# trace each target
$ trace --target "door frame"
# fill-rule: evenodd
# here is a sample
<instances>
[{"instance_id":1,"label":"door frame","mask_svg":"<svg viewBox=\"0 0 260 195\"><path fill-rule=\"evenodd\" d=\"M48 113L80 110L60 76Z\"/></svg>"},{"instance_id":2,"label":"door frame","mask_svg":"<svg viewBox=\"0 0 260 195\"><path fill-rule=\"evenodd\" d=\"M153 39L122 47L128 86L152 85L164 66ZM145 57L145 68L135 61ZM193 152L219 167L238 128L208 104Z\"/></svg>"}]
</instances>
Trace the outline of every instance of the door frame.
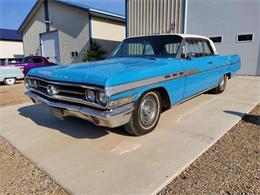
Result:
<instances>
[{"instance_id":1,"label":"door frame","mask_svg":"<svg viewBox=\"0 0 260 195\"><path fill-rule=\"evenodd\" d=\"M59 58L59 62L55 62L57 63L61 63L61 54L60 50L59 37L59 31L57 30L51 30L53 31L44 32L39 34L40 49L41 56L44 57L43 54L43 46L41 36L44 35L52 33L57 33L58 37L57 35L57 42L58 52Z\"/></svg>"}]
</instances>

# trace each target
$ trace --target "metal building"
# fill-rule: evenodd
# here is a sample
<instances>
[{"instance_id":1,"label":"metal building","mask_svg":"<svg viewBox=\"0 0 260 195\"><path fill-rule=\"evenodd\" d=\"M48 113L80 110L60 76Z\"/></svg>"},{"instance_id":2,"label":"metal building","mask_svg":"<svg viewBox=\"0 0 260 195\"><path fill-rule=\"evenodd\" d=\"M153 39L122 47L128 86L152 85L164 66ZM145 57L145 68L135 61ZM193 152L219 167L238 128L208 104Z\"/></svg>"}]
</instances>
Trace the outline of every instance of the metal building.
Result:
<instances>
[{"instance_id":1,"label":"metal building","mask_svg":"<svg viewBox=\"0 0 260 195\"><path fill-rule=\"evenodd\" d=\"M240 55L242 65L239 74L252 75L260 75L260 0L223 0L219 1L213 0L133 0L126 0L126 15L127 19L126 24L126 32L128 37L134 36L167 33L190 33L203 35L209 37L214 41L219 54L224 55L232 54L236 53Z\"/></svg>"},{"instance_id":2,"label":"metal building","mask_svg":"<svg viewBox=\"0 0 260 195\"><path fill-rule=\"evenodd\" d=\"M22 36L15 31L17 30L5 29L0 29L0 65L4 65L8 64L17 63L21 62L24 56L23 47Z\"/></svg>"},{"instance_id":3,"label":"metal building","mask_svg":"<svg viewBox=\"0 0 260 195\"><path fill-rule=\"evenodd\" d=\"M126 1L127 9L126 13L127 17L127 36L131 37L132 36L145 35L156 34L167 33L171 32L178 33L183 31L184 7L184 0L129 0Z\"/></svg>"},{"instance_id":4,"label":"metal building","mask_svg":"<svg viewBox=\"0 0 260 195\"><path fill-rule=\"evenodd\" d=\"M64 0L38 0L21 25L18 30L22 35L24 52L25 56L32 55L41 55L48 58L51 62L67 64L82 62L85 50L89 48L90 44L95 41L98 42L107 53L109 55L125 36L125 17L120 15L105 11L96 9L83 5Z\"/></svg>"}]
</instances>

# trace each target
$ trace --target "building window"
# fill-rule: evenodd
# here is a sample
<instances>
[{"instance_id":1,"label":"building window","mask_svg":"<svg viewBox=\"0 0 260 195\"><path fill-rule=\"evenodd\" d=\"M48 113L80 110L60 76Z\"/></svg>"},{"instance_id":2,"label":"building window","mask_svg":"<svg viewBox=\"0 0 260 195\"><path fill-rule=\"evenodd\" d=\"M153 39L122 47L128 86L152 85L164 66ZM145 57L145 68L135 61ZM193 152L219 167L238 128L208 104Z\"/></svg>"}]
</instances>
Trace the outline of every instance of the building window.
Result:
<instances>
[{"instance_id":1,"label":"building window","mask_svg":"<svg viewBox=\"0 0 260 195\"><path fill-rule=\"evenodd\" d=\"M6 59L0 59L0 65L5 65L6 61Z\"/></svg>"},{"instance_id":2,"label":"building window","mask_svg":"<svg viewBox=\"0 0 260 195\"><path fill-rule=\"evenodd\" d=\"M221 43L222 41L222 37L221 36L218 36L214 37L210 37L211 40L215 43Z\"/></svg>"},{"instance_id":3,"label":"building window","mask_svg":"<svg viewBox=\"0 0 260 195\"><path fill-rule=\"evenodd\" d=\"M78 57L78 51L75 51L71 52L71 57L73 58Z\"/></svg>"},{"instance_id":4,"label":"building window","mask_svg":"<svg viewBox=\"0 0 260 195\"><path fill-rule=\"evenodd\" d=\"M237 37L236 41L239 42L248 42L253 41L253 34L241 34L237 35Z\"/></svg>"}]
</instances>

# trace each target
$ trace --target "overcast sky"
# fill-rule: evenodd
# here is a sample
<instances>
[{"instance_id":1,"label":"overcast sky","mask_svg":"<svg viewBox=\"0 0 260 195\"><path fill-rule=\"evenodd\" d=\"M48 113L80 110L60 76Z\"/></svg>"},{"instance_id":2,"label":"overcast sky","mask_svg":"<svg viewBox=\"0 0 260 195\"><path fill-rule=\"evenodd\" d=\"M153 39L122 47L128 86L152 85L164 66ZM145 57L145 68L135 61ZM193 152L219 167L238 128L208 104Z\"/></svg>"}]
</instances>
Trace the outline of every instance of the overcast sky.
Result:
<instances>
[{"instance_id":1,"label":"overcast sky","mask_svg":"<svg viewBox=\"0 0 260 195\"><path fill-rule=\"evenodd\" d=\"M17 30L20 25L27 15L33 6L35 4L36 0L0 0L0 28L13 29ZM74 2L92 7L116 13L123 15L125 15L125 10L124 6L125 0L70 0L68 1Z\"/></svg>"}]
</instances>

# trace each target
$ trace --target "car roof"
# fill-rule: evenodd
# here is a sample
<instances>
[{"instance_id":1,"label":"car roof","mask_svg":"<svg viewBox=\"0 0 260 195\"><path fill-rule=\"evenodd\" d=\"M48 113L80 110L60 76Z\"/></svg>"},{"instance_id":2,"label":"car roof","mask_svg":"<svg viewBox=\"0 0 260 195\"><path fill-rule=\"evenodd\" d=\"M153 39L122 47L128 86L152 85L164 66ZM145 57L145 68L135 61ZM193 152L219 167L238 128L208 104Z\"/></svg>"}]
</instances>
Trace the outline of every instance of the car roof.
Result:
<instances>
[{"instance_id":1,"label":"car roof","mask_svg":"<svg viewBox=\"0 0 260 195\"><path fill-rule=\"evenodd\" d=\"M196 38L209 39L205 36L198 35L192 34L186 34L176 33L173 33L169 34L158 34L144 35L129 37L130 38L146 37L155 36L173 36L173 35L182 37L183 38Z\"/></svg>"}]
</instances>

